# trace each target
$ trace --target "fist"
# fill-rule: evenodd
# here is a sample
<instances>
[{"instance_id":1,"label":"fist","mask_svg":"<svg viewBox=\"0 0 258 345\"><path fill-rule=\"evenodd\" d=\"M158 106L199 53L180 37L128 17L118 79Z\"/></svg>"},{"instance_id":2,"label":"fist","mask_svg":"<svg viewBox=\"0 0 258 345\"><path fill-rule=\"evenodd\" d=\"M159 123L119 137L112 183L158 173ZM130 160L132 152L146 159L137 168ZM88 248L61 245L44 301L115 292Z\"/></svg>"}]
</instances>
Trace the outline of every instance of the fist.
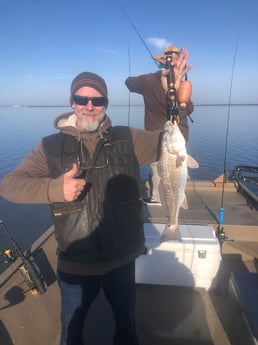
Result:
<instances>
[{"instance_id":1,"label":"fist","mask_svg":"<svg viewBox=\"0 0 258 345\"><path fill-rule=\"evenodd\" d=\"M69 202L76 200L80 195L84 189L86 185L86 181L77 177L78 173L78 165L75 163L73 163L72 169L65 173L64 176L64 183L63 187L64 195L64 199Z\"/></svg>"}]
</instances>

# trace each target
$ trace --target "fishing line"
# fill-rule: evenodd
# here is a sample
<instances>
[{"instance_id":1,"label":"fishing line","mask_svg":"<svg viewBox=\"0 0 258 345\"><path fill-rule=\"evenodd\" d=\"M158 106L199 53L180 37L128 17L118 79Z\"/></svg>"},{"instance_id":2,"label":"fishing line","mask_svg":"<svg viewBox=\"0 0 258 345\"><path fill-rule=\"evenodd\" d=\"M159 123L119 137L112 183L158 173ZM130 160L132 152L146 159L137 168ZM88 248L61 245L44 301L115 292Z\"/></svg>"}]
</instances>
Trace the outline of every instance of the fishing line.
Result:
<instances>
[{"instance_id":1,"label":"fishing line","mask_svg":"<svg viewBox=\"0 0 258 345\"><path fill-rule=\"evenodd\" d=\"M119 6L123 12L125 16L133 28L143 44L146 49L150 55L152 59L156 64L158 67L159 65L155 59L154 61L154 58L148 46L147 45L139 32L133 22L130 18L127 12L120 2L118 1L116 1Z\"/></svg>"},{"instance_id":2,"label":"fishing line","mask_svg":"<svg viewBox=\"0 0 258 345\"><path fill-rule=\"evenodd\" d=\"M128 103L128 126L130 126L131 109L131 93L129 90ZM129 76L131 76L131 64L130 49L129 43L127 44L128 48L128 58Z\"/></svg>"},{"instance_id":3,"label":"fishing line","mask_svg":"<svg viewBox=\"0 0 258 345\"><path fill-rule=\"evenodd\" d=\"M225 235L223 230L224 216L224 196L225 190L226 176L227 174L226 169L227 163L228 143L229 127L231 108L231 103L232 89L234 73L235 68L236 58L238 50L239 40L240 36L239 34L236 43L236 45L234 55L232 68L230 86L229 94L228 109L227 119L226 132L225 150L224 155L224 167L223 178L222 189L221 204L219 218L218 230L220 239L223 240Z\"/></svg>"}]
</instances>

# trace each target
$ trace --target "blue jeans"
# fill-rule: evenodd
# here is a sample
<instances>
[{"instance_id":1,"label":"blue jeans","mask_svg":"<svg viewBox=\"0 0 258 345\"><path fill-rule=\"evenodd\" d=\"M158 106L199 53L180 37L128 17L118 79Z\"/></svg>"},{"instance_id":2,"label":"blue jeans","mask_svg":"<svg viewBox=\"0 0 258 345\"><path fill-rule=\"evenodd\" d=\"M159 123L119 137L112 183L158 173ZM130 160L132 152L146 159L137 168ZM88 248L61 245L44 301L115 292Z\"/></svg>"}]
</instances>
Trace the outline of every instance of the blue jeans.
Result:
<instances>
[{"instance_id":1,"label":"blue jeans","mask_svg":"<svg viewBox=\"0 0 258 345\"><path fill-rule=\"evenodd\" d=\"M115 345L139 345L136 334L135 315L135 263L134 261L117 269L102 275L95 275L83 276L68 274L58 271L57 275L61 293L61 320L62 326L61 337L61 341L60 345L83 345L83 333L84 323L88 312L91 305L98 295L102 287L105 296L110 304L114 315L116 327L113 343Z\"/></svg>"}]
</instances>

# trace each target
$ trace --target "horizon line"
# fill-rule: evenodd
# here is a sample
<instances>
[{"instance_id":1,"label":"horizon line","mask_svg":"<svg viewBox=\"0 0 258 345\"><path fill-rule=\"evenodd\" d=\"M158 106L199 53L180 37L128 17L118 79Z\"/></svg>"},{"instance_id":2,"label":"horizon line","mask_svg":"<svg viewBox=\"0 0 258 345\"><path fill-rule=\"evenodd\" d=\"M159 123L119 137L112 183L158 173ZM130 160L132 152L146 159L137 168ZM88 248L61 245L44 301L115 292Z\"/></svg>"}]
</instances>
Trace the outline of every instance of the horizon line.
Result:
<instances>
[{"instance_id":1,"label":"horizon line","mask_svg":"<svg viewBox=\"0 0 258 345\"><path fill-rule=\"evenodd\" d=\"M258 104L258 103L215 103L193 103L194 106L257 106ZM26 105L18 104L8 104L4 105L0 105L0 107L43 107L70 107L70 105L29 105L31 104ZM140 103L142 104L110 104L109 107L112 106L144 106L144 104Z\"/></svg>"}]
</instances>

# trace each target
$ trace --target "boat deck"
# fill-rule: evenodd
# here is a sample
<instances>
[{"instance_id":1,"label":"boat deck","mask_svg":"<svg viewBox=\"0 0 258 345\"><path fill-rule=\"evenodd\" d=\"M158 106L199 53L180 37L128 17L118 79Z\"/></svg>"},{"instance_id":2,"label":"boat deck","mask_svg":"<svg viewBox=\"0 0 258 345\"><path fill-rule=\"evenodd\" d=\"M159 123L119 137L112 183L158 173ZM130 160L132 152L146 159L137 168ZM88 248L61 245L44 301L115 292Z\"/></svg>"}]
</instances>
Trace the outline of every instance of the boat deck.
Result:
<instances>
[{"instance_id":1,"label":"boat deck","mask_svg":"<svg viewBox=\"0 0 258 345\"><path fill-rule=\"evenodd\" d=\"M188 210L180 209L179 224L218 224L219 216L222 200L222 194L223 184L219 181L213 181L215 182L205 181L188 181L186 189L186 194L188 202ZM240 193L236 193L236 188L233 182L226 182L224 186L223 209L224 207L224 223L234 225L257 225L258 217L257 213L253 211L247 201ZM153 222L164 222L166 216L160 207L156 206L146 209L146 221Z\"/></svg>"},{"instance_id":2,"label":"boat deck","mask_svg":"<svg viewBox=\"0 0 258 345\"><path fill-rule=\"evenodd\" d=\"M137 284L137 306L136 311L138 335L141 345L243 345L255 344L252 339L248 342L249 336L248 329L242 321L242 316L230 290L231 282L231 273L235 271L246 272L257 272L258 266L258 213L255 209L251 209L242 195L238 193L233 183L228 182L224 187L224 228L226 239L222 246L222 259L217 275L217 288L211 291L202 288L190 287ZM18 259L0 278L0 345L44 344L53 345L59 345L60 324L59 320L60 304L59 289L55 278L56 260L56 246L52 227L34 245L31 250L46 280L47 292L42 295L33 295L24 282L23 278L17 270L20 263ZM198 181L188 181L186 192L188 200L189 209L180 211L179 224L201 224L212 225L216 231L221 204L222 184L218 181L214 182ZM111 345L114 328L113 316L109 306L101 294L93 305L85 325L85 345ZM166 216L160 206L145 206L145 222L166 223Z\"/></svg>"}]
</instances>

